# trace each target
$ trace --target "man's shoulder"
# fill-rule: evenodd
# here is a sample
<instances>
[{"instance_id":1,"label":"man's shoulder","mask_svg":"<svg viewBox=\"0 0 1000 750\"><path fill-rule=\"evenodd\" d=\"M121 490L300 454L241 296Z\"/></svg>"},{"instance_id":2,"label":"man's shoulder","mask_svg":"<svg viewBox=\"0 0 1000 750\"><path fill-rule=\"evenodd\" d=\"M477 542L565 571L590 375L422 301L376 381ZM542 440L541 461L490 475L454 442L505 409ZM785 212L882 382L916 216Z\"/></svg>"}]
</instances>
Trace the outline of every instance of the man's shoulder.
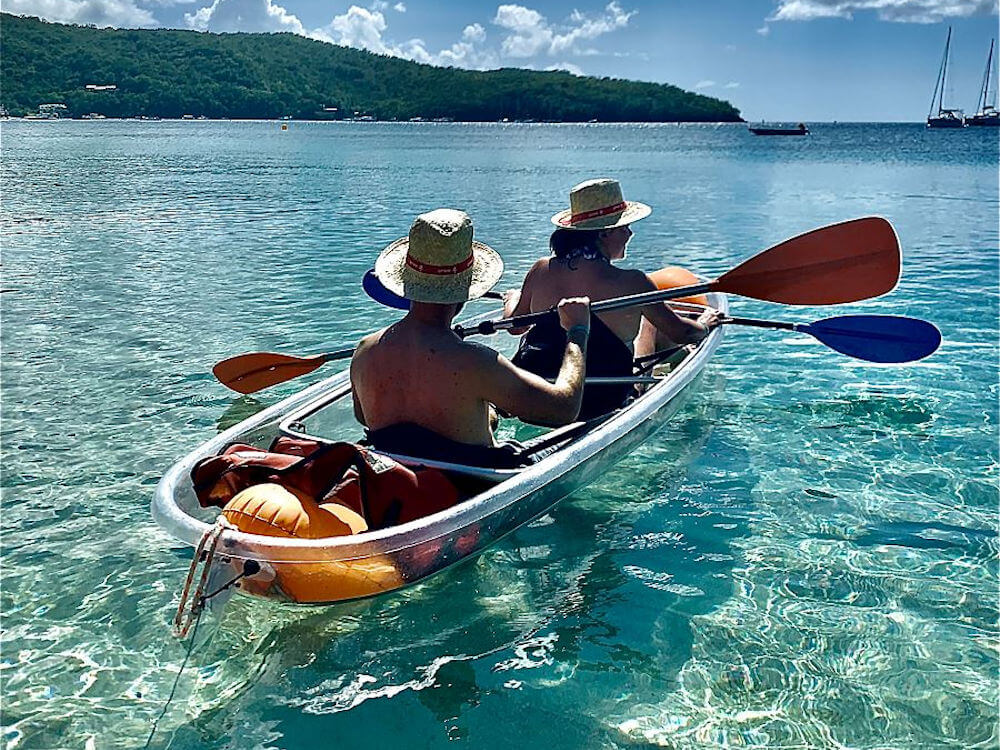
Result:
<instances>
[{"instance_id":1,"label":"man's shoulder","mask_svg":"<svg viewBox=\"0 0 1000 750\"><path fill-rule=\"evenodd\" d=\"M464 340L458 346L457 352L464 362L472 366L487 366L496 362L497 358L501 356L498 352L487 345L480 342Z\"/></svg>"},{"instance_id":2,"label":"man's shoulder","mask_svg":"<svg viewBox=\"0 0 1000 750\"><path fill-rule=\"evenodd\" d=\"M362 337L356 346L355 351L355 357L369 350L377 344L388 328L383 328L368 334Z\"/></svg>"}]
</instances>

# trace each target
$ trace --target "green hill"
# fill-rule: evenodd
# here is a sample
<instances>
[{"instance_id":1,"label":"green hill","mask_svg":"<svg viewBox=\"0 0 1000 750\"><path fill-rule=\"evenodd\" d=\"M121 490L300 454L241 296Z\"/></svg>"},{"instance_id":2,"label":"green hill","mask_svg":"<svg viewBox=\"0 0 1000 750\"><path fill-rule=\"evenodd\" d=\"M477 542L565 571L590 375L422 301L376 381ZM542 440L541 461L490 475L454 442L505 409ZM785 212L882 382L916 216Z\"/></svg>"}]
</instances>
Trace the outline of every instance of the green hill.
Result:
<instances>
[{"instance_id":1,"label":"green hill","mask_svg":"<svg viewBox=\"0 0 1000 750\"><path fill-rule=\"evenodd\" d=\"M95 112L111 117L142 116L179 117L185 114L215 118L274 118L289 115L310 120L358 113L382 119L445 118L468 121L495 121L503 118L566 121L740 121L739 111L727 102L683 91L675 86L508 68L485 72L436 67L315 41L291 34L214 34L176 30L119 30L52 24L34 18L0 14L2 97L0 101L14 116L36 111L41 103L65 103L70 117ZM87 91L86 85L115 84L115 91ZM336 107L337 115L323 110Z\"/></svg>"}]
</instances>

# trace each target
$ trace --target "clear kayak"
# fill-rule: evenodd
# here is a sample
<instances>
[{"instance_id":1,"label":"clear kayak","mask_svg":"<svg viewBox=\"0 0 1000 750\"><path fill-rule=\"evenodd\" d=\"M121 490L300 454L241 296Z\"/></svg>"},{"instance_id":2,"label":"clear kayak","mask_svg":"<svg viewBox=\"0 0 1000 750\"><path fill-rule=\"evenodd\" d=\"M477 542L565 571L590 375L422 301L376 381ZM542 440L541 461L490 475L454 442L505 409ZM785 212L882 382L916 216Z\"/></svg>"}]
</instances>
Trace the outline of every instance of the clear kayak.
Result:
<instances>
[{"instance_id":1,"label":"clear kayak","mask_svg":"<svg viewBox=\"0 0 1000 750\"><path fill-rule=\"evenodd\" d=\"M219 434L174 464L161 479L152 502L152 515L159 526L176 539L199 548L196 558L209 558L206 588L239 578L238 589L247 594L297 603L329 603L372 596L410 585L478 553L521 526L543 514L568 495L595 480L622 457L659 430L682 405L685 396L721 341L723 330L720 326L698 345L684 348L671 362L644 379L645 391L625 406L599 419L545 431L505 420L500 429L512 431L519 440L529 432L528 446L544 446L544 457L532 465L516 469L494 469L391 456L398 461L473 476L488 488L441 512L400 525L343 536L310 539L252 535L215 522L219 510L199 506L191 479L192 468L203 458L217 454L233 442L266 448L278 436L311 439L319 442L360 441L363 428L354 420L349 373L345 371L315 384ZM728 313L726 297L713 293L708 300L712 306Z\"/></svg>"}]
</instances>

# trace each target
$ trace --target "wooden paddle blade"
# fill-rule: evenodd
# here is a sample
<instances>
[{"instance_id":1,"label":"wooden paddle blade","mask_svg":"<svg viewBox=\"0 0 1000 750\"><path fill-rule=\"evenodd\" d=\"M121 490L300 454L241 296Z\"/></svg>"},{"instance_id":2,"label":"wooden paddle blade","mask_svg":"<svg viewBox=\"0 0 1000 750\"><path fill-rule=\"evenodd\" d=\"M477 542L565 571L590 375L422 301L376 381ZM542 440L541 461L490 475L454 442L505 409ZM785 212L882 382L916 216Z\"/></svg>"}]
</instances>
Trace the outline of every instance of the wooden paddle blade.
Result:
<instances>
[{"instance_id":1,"label":"wooden paddle blade","mask_svg":"<svg viewBox=\"0 0 1000 750\"><path fill-rule=\"evenodd\" d=\"M820 228L785 241L761 253L720 277L712 285L713 290L779 303L795 305L825 305L852 302L879 296L894 289L900 276L901 258L898 238L891 224L882 217L866 217Z\"/></svg>"},{"instance_id":2,"label":"wooden paddle blade","mask_svg":"<svg viewBox=\"0 0 1000 750\"><path fill-rule=\"evenodd\" d=\"M796 330L810 334L829 347L843 354L867 361L882 363L901 363L915 361L928 356L938 349L942 339L940 331L932 324L923 320L901 316L881 315L853 315L829 318L804 325L797 326Z\"/></svg>"},{"instance_id":3,"label":"wooden paddle blade","mask_svg":"<svg viewBox=\"0 0 1000 750\"><path fill-rule=\"evenodd\" d=\"M213 373L222 384L239 393L250 394L314 371L328 360L326 354L312 357L298 357L274 353L256 352L236 356L220 362L213 369Z\"/></svg>"}]
</instances>

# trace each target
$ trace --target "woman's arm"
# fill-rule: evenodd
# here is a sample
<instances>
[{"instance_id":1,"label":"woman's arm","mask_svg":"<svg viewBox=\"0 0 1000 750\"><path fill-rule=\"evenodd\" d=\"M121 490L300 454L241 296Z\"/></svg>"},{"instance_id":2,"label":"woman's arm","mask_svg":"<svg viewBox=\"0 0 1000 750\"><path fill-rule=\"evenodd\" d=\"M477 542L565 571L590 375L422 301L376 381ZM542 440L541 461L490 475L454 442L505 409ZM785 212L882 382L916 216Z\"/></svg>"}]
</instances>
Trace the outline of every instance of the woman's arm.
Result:
<instances>
[{"instance_id":1,"label":"woman's arm","mask_svg":"<svg viewBox=\"0 0 1000 750\"><path fill-rule=\"evenodd\" d=\"M504 294L504 317L512 317L532 312L531 307L532 287L539 268L544 261L539 259L526 274L521 290L510 290ZM507 330L512 335L523 335L530 327L515 327Z\"/></svg>"},{"instance_id":2,"label":"woman's arm","mask_svg":"<svg viewBox=\"0 0 1000 750\"><path fill-rule=\"evenodd\" d=\"M696 320L680 317L665 303L655 303L641 308L642 315L656 328L658 332L676 344L691 344L699 342L707 336L711 329L718 325L719 313L709 308ZM639 281L641 292L655 291L657 288L654 282L646 275L642 274L644 278Z\"/></svg>"}]
</instances>

